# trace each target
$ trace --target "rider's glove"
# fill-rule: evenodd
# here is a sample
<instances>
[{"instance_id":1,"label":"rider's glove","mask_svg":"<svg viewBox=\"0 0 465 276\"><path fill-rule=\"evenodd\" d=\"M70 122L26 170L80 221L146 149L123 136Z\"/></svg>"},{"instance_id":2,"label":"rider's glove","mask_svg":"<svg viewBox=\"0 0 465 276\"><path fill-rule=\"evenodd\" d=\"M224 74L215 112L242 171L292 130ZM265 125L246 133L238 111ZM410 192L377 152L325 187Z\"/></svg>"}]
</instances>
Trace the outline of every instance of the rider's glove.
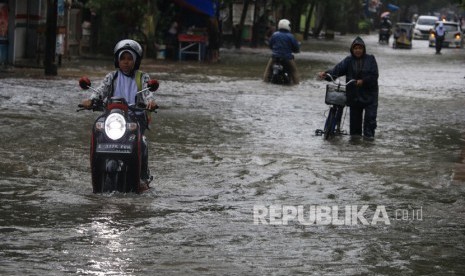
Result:
<instances>
[{"instance_id":1,"label":"rider's glove","mask_svg":"<svg viewBox=\"0 0 465 276\"><path fill-rule=\"evenodd\" d=\"M89 89L89 88L91 84L90 80L86 77L81 77L79 80L79 86L83 89Z\"/></svg>"},{"instance_id":2,"label":"rider's glove","mask_svg":"<svg viewBox=\"0 0 465 276\"><path fill-rule=\"evenodd\" d=\"M148 87L150 91L156 91L158 89L159 85L158 81L154 79L153 80L149 80L147 83L147 87Z\"/></svg>"}]
</instances>

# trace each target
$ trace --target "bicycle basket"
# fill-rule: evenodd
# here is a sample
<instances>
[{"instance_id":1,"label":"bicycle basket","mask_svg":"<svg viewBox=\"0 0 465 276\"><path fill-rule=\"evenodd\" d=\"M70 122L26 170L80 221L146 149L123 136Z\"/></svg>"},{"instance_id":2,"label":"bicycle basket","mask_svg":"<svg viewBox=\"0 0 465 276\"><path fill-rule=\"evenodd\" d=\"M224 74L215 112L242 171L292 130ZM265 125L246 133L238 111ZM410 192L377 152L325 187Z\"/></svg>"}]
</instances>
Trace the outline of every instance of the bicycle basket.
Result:
<instances>
[{"instance_id":1,"label":"bicycle basket","mask_svg":"<svg viewBox=\"0 0 465 276\"><path fill-rule=\"evenodd\" d=\"M327 84L326 89L325 103L329 105L336 105L345 106L346 102L346 97L345 86L341 85L329 84Z\"/></svg>"}]
</instances>

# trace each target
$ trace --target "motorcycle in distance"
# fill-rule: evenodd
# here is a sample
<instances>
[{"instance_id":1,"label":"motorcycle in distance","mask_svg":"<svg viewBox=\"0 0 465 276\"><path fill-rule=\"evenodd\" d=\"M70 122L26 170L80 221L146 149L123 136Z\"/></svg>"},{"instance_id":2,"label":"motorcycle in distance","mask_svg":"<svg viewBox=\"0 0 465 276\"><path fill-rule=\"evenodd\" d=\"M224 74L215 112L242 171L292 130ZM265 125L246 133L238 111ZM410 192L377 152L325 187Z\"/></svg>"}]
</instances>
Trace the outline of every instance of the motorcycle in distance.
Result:
<instances>
[{"instance_id":1,"label":"motorcycle in distance","mask_svg":"<svg viewBox=\"0 0 465 276\"><path fill-rule=\"evenodd\" d=\"M139 193L145 191L140 184L141 164L142 152L141 147L144 142L140 131L140 127L134 113L136 111L142 111L147 112L148 110L140 106L130 106L124 98L113 97L105 100L101 99L93 100L91 108L85 108L79 103L77 111L87 110L98 111L102 111L102 114L98 116L94 123L91 136L90 162L93 193L101 193L117 191L124 193L132 192ZM90 85L90 81L86 77L86 81L79 81L80 87L85 90L91 89L95 91ZM136 93L139 93L148 90L154 91L158 88L147 88Z\"/></svg>"},{"instance_id":2,"label":"motorcycle in distance","mask_svg":"<svg viewBox=\"0 0 465 276\"><path fill-rule=\"evenodd\" d=\"M389 40L391 35L391 29L387 28L381 28L379 31L379 43L382 44L389 44Z\"/></svg>"},{"instance_id":3,"label":"motorcycle in distance","mask_svg":"<svg viewBox=\"0 0 465 276\"><path fill-rule=\"evenodd\" d=\"M379 44L389 44L389 39L392 33L392 23L390 20L390 14L389 12L385 12L381 14L381 20L379 28Z\"/></svg>"},{"instance_id":4,"label":"motorcycle in distance","mask_svg":"<svg viewBox=\"0 0 465 276\"><path fill-rule=\"evenodd\" d=\"M286 85L290 84L291 80L289 74L288 65L287 67L286 61L281 59L282 58L273 58L272 69L271 75L269 77L269 81L274 84Z\"/></svg>"}]
</instances>

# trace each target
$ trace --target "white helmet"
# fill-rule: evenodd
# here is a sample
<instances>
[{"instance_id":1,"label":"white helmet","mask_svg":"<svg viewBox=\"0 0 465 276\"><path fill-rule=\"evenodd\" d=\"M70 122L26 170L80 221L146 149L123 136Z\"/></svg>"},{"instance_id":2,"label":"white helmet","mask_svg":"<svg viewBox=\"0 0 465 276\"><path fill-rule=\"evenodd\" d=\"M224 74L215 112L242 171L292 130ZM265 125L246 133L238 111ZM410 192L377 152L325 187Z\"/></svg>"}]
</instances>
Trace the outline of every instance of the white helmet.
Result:
<instances>
[{"instance_id":1,"label":"white helmet","mask_svg":"<svg viewBox=\"0 0 465 276\"><path fill-rule=\"evenodd\" d=\"M141 45L137 42L133 40L129 39L125 39L120 41L115 45L114 50L114 57L115 67L118 68L119 66L119 54L124 50L128 50L132 52L136 55L134 70L138 70L140 65L143 54L143 51Z\"/></svg>"},{"instance_id":2,"label":"white helmet","mask_svg":"<svg viewBox=\"0 0 465 276\"><path fill-rule=\"evenodd\" d=\"M289 20L285 19L281 19L278 24L278 29L282 29L286 30L291 31L291 24Z\"/></svg>"}]
</instances>

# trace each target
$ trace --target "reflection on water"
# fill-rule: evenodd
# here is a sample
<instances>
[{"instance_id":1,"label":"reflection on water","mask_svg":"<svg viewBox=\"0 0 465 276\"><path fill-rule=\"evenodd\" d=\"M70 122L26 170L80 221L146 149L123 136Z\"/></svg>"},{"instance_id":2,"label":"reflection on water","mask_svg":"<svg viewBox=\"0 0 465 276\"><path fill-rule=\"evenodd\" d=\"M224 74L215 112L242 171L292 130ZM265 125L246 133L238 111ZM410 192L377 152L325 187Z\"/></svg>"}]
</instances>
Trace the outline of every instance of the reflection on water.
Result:
<instances>
[{"instance_id":1,"label":"reflection on water","mask_svg":"<svg viewBox=\"0 0 465 276\"><path fill-rule=\"evenodd\" d=\"M118 274L131 271L130 269L132 260L131 239L126 238L128 237L132 227L125 225L116 219L120 213L114 206L106 206L105 210L101 210L101 213L96 213L97 217L93 218L91 222L79 226L76 230L79 235L88 237L90 246L90 251L86 256L88 269L78 269L76 272L86 274Z\"/></svg>"},{"instance_id":2,"label":"reflection on water","mask_svg":"<svg viewBox=\"0 0 465 276\"><path fill-rule=\"evenodd\" d=\"M268 54L262 51L239 54L234 51L223 51L221 65L189 65L176 74L150 73L160 79L161 85L156 97L161 107L148 134L151 157L150 163L155 179L152 189L141 195L119 193L95 195L91 192L88 152L91 126L96 113L75 111L76 105L86 94L77 90L76 80L34 80L34 87L22 86L17 79L4 78L0 84L1 143L0 148L0 275L62 275L68 273L98 275L217 274L398 275L457 275L464 271L464 185L452 181L451 177L463 145L462 130L464 125L462 52L449 49L440 57L435 56L425 41L415 41L413 50L398 50L378 45L375 34L366 38L368 50L375 54L380 68L380 99L378 128L375 142L342 136L328 142L314 135L315 128L322 128L327 107L324 103L324 83L313 80L314 73L332 65L348 54L349 37L338 38L336 42L312 40L296 58L303 77L302 85L286 88L262 83L260 79ZM391 223L372 225L306 225L291 219L287 225L254 224L253 209L257 206L337 206L341 211L347 206L368 206L366 217L372 217L377 206L384 206ZM422 209L422 220L398 215Z\"/></svg>"}]
</instances>

